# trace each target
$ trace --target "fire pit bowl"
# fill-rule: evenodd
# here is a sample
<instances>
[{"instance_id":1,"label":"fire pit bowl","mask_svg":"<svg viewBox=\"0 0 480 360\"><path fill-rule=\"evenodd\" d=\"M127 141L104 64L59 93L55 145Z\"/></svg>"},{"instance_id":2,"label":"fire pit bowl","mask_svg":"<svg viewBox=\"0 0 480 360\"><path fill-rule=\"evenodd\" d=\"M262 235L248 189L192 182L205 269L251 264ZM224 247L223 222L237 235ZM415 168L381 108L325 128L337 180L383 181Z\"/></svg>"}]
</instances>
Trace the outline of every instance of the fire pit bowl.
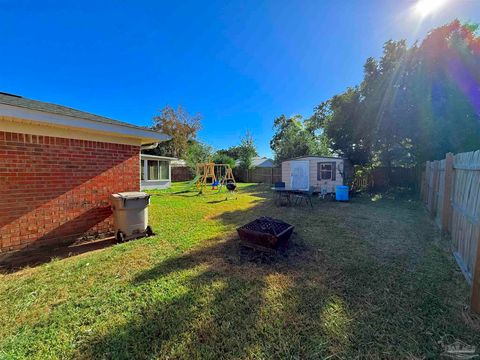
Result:
<instances>
[{"instance_id":1,"label":"fire pit bowl","mask_svg":"<svg viewBox=\"0 0 480 360\"><path fill-rule=\"evenodd\" d=\"M277 249L285 246L293 232L294 228L295 227L281 220L268 217L261 217L236 229L238 234L244 245L254 247L260 247L270 249Z\"/></svg>"}]
</instances>

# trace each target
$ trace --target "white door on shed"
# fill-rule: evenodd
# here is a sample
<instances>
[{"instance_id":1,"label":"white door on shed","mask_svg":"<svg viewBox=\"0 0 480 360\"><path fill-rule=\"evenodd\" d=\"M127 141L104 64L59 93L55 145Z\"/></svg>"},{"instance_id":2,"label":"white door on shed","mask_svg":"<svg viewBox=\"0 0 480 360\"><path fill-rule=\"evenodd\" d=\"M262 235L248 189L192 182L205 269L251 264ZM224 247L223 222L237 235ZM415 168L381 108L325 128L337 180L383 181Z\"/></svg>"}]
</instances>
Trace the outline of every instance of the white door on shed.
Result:
<instances>
[{"instance_id":1,"label":"white door on shed","mask_svg":"<svg viewBox=\"0 0 480 360\"><path fill-rule=\"evenodd\" d=\"M292 189L305 190L309 190L309 161L291 161L291 183Z\"/></svg>"}]
</instances>

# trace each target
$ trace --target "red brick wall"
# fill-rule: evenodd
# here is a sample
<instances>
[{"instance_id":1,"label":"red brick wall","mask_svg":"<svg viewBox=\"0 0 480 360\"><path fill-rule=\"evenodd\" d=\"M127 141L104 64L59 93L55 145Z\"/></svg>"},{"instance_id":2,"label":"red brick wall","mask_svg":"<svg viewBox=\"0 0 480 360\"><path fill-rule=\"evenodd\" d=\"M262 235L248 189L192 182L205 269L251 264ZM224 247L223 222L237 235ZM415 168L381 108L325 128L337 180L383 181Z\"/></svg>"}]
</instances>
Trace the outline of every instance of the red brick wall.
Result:
<instances>
[{"instance_id":1,"label":"red brick wall","mask_svg":"<svg viewBox=\"0 0 480 360\"><path fill-rule=\"evenodd\" d=\"M49 245L107 234L113 230L113 221L109 204L109 195L118 191L139 191L139 147L135 146L21 134L0 132L0 252L23 248L30 245Z\"/></svg>"}]
</instances>

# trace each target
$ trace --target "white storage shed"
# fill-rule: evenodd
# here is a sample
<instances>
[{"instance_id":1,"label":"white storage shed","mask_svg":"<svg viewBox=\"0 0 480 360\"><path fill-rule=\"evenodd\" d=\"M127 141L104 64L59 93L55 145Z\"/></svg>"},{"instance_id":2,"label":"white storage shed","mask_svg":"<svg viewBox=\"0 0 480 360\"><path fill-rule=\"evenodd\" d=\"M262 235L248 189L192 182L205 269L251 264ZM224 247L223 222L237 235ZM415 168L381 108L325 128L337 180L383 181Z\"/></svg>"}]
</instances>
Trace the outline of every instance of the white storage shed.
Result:
<instances>
[{"instance_id":1,"label":"white storage shed","mask_svg":"<svg viewBox=\"0 0 480 360\"><path fill-rule=\"evenodd\" d=\"M306 156L287 160L282 162L282 180L288 188L307 190L313 188L319 192L334 193L336 185L344 185L349 177L351 176L352 170L350 163L347 159L336 157Z\"/></svg>"}]
</instances>

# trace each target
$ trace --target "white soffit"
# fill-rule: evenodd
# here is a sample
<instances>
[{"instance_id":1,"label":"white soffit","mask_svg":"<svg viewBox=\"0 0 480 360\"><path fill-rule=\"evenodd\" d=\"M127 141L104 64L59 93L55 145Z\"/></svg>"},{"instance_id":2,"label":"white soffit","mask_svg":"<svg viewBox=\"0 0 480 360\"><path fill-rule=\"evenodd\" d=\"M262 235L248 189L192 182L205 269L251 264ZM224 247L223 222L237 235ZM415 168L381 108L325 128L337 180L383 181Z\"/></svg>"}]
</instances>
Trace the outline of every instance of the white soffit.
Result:
<instances>
[{"instance_id":1,"label":"white soffit","mask_svg":"<svg viewBox=\"0 0 480 360\"><path fill-rule=\"evenodd\" d=\"M132 126L110 123L96 121L61 115L28 109L4 104L0 104L0 116L15 118L22 120L28 120L36 123L53 126L82 129L87 131L91 131L109 134L115 134L118 136L141 139L142 144L146 144L170 140L169 136L155 131Z\"/></svg>"}]
</instances>

